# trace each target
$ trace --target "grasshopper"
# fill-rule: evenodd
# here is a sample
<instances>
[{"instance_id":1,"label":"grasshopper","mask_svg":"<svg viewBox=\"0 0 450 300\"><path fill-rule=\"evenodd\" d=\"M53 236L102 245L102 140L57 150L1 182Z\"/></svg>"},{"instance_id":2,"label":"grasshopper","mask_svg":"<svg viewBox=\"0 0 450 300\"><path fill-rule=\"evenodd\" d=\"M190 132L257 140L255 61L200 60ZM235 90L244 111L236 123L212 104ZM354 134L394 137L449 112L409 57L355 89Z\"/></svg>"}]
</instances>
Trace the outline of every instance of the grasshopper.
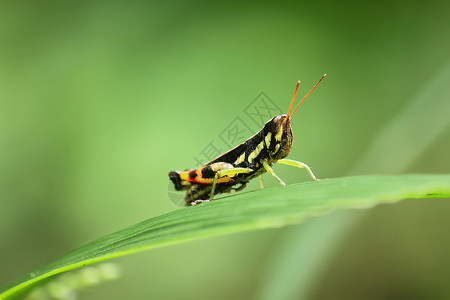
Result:
<instances>
[{"instance_id":1,"label":"grasshopper","mask_svg":"<svg viewBox=\"0 0 450 300\"><path fill-rule=\"evenodd\" d=\"M297 105L291 115L290 112L292 107L297 93L300 81L298 81L294 94L287 113L273 117L268 121L260 131L239 145L214 159L197 169L191 169L184 171L172 171L168 174L177 191L186 190L184 199L187 206L201 203L213 200L216 194L227 193L233 189L239 191L245 188L247 182L267 172L277 179L282 186L286 186L283 180L278 177L272 169L272 165L276 163L285 164L306 169L309 174L314 181L318 180L311 170L309 166L304 163L295 160L285 159L289 154L291 150L293 141L292 124L292 117L299 106L310 94L322 80L326 75L325 73L306 95ZM261 179L261 187L263 187L262 176Z\"/></svg>"}]
</instances>

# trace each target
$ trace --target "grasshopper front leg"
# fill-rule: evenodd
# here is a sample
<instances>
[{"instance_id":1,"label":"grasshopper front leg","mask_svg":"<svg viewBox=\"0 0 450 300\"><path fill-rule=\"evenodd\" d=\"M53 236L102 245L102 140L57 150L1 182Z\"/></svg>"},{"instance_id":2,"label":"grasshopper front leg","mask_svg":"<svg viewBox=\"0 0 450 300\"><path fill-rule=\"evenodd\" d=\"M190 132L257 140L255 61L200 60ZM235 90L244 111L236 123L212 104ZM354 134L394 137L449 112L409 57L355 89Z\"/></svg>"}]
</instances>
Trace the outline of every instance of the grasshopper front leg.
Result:
<instances>
[{"instance_id":1,"label":"grasshopper front leg","mask_svg":"<svg viewBox=\"0 0 450 300\"><path fill-rule=\"evenodd\" d=\"M271 167L267 162L268 161L263 160L262 163L266 171L270 174L277 179L282 186L286 186L285 182L275 174L275 173Z\"/></svg>"},{"instance_id":2,"label":"grasshopper front leg","mask_svg":"<svg viewBox=\"0 0 450 300\"><path fill-rule=\"evenodd\" d=\"M307 170L314 181L320 181L315 176L311 170L309 166L301 162L288 159L280 159L276 162L289 165L301 168L305 168ZM266 171L273 176L279 181L282 186L286 186L285 182L277 176L271 167L267 162L268 161L262 161L262 163Z\"/></svg>"},{"instance_id":3,"label":"grasshopper front leg","mask_svg":"<svg viewBox=\"0 0 450 300\"><path fill-rule=\"evenodd\" d=\"M279 163L280 163L293 166L300 168L305 168L308 172L311 177L314 181L319 181L313 173L309 166L304 163L298 161L287 159L280 159L276 162Z\"/></svg>"}]
</instances>

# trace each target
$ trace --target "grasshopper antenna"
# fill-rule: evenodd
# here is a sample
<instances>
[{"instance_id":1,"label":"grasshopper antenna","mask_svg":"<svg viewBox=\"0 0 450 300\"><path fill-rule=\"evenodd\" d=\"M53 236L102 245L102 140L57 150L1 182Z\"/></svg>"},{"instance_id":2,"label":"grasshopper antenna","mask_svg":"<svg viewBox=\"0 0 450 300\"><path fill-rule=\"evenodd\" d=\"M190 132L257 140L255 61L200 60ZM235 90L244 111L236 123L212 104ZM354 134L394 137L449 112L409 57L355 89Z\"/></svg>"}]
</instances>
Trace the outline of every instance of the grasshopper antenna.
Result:
<instances>
[{"instance_id":1,"label":"grasshopper antenna","mask_svg":"<svg viewBox=\"0 0 450 300\"><path fill-rule=\"evenodd\" d=\"M301 81L298 81L293 97L287 113L287 116L289 116L290 111L294 102L298 89L300 82Z\"/></svg>"},{"instance_id":2,"label":"grasshopper antenna","mask_svg":"<svg viewBox=\"0 0 450 300\"><path fill-rule=\"evenodd\" d=\"M291 117L292 117L297 109L300 105L311 93L318 85L323 79L326 75L325 73L313 87L304 97L298 104L295 108L291 115L289 116L289 112L291 107L289 109L288 113L288 117ZM294 97L295 99L295 95L294 93ZM298 89L298 84L297 87ZM297 90L296 91L297 93ZM291 104L292 106L292 103Z\"/></svg>"}]
</instances>

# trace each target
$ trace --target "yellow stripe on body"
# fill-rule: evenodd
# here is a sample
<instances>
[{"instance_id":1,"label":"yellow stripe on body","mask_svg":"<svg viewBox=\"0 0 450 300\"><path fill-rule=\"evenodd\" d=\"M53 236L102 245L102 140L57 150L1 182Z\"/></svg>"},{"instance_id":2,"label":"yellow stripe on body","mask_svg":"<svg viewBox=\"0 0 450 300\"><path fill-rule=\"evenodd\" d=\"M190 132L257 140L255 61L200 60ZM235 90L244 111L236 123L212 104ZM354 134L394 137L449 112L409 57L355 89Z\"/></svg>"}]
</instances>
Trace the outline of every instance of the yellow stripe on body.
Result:
<instances>
[{"instance_id":1,"label":"yellow stripe on body","mask_svg":"<svg viewBox=\"0 0 450 300\"><path fill-rule=\"evenodd\" d=\"M189 180L189 175L190 171L182 171L184 172L179 172L180 179L183 181L189 181L188 178Z\"/></svg>"},{"instance_id":2,"label":"yellow stripe on body","mask_svg":"<svg viewBox=\"0 0 450 300\"><path fill-rule=\"evenodd\" d=\"M281 144L276 144L275 148L274 149L273 153L277 153L281 146L279 145Z\"/></svg>"},{"instance_id":3,"label":"yellow stripe on body","mask_svg":"<svg viewBox=\"0 0 450 300\"><path fill-rule=\"evenodd\" d=\"M193 170L184 171L179 173L182 185L187 185L191 182L205 184L213 184L213 178L204 178L202 175L202 171L204 167L195 170L196 175L195 178L191 178L190 175ZM223 162L219 162L210 165L211 171L215 172L226 169L232 169L233 165ZM232 174L231 176L226 175L217 179L216 183L229 183L234 181Z\"/></svg>"},{"instance_id":4,"label":"yellow stripe on body","mask_svg":"<svg viewBox=\"0 0 450 300\"><path fill-rule=\"evenodd\" d=\"M273 133L269 132L268 133L265 138L266 147L269 148L270 146L270 145L272 134Z\"/></svg>"},{"instance_id":5,"label":"yellow stripe on body","mask_svg":"<svg viewBox=\"0 0 450 300\"><path fill-rule=\"evenodd\" d=\"M252 163L255 158L257 157L264 147L264 141L261 141L253 151L249 154L248 158L248 162L251 163Z\"/></svg>"},{"instance_id":6,"label":"yellow stripe on body","mask_svg":"<svg viewBox=\"0 0 450 300\"><path fill-rule=\"evenodd\" d=\"M275 140L277 141L281 141L282 136L283 132L283 125L281 125L279 130L275 136Z\"/></svg>"},{"instance_id":7,"label":"yellow stripe on body","mask_svg":"<svg viewBox=\"0 0 450 300\"><path fill-rule=\"evenodd\" d=\"M238 157L234 163L234 165L237 165L243 162L244 160L245 162L245 152L243 153Z\"/></svg>"}]
</instances>

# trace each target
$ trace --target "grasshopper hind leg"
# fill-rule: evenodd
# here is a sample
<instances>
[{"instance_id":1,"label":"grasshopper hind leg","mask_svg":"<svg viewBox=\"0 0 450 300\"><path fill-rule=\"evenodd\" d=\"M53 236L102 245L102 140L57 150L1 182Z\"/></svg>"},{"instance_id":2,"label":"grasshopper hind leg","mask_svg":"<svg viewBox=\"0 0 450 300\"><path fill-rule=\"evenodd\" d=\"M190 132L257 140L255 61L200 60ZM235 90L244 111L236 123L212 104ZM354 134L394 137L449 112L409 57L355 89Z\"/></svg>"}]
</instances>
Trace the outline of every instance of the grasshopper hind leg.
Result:
<instances>
[{"instance_id":1,"label":"grasshopper hind leg","mask_svg":"<svg viewBox=\"0 0 450 300\"><path fill-rule=\"evenodd\" d=\"M246 168L227 168L216 171L214 175L212 184L210 189L204 187L206 185L192 185L185 197L186 204L192 206L213 200L216 190L217 184L219 184L220 186L218 193L224 193L229 192L233 189L236 191L240 191L246 187L246 183L241 183L240 187L234 188L230 187L225 187L221 185L223 182L218 182L219 179L227 176L231 178L239 174L251 173L254 169Z\"/></svg>"},{"instance_id":2,"label":"grasshopper hind leg","mask_svg":"<svg viewBox=\"0 0 450 300\"><path fill-rule=\"evenodd\" d=\"M205 200L199 199L192 201L190 203L191 206L196 206L198 204L205 203L203 202L208 202L211 200L207 199Z\"/></svg>"},{"instance_id":3,"label":"grasshopper hind leg","mask_svg":"<svg viewBox=\"0 0 450 300\"><path fill-rule=\"evenodd\" d=\"M217 171L214 177L210 194L210 199L208 200L213 200L215 192L216 184L218 179L225 176L233 177L238 174L240 174L249 173L253 171L253 169L247 168L230 168L228 169L224 169ZM242 186L237 189L243 188Z\"/></svg>"}]
</instances>

